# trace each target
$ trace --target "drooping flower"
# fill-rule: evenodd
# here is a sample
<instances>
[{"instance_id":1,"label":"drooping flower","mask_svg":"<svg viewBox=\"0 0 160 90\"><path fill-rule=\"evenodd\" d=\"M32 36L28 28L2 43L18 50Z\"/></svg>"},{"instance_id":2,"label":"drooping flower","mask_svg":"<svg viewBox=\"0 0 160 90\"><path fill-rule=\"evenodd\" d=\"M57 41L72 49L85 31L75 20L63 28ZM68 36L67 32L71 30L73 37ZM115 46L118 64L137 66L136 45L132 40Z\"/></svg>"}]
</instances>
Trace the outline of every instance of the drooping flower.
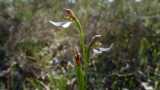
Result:
<instances>
[{"instance_id":1,"label":"drooping flower","mask_svg":"<svg viewBox=\"0 0 160 90\"><path fill-rule=\"evenodd\" d=\"M73 19L75 21L76 20L76 16L72 10L70 9L68 9L64 8L64 10L65 18L66 18L72 21Z\"/></svg>"}]
</instances>

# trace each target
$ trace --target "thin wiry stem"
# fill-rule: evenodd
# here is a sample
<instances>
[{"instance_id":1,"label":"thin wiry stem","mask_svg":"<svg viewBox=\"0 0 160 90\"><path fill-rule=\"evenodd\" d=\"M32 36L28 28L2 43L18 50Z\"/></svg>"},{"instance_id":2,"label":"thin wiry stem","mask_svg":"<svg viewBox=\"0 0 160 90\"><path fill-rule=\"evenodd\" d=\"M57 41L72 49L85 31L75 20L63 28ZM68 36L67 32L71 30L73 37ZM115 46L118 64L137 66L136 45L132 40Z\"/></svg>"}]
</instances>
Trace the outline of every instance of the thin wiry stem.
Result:
<instances>
[{"instance_id":1,"label":"thin wiry stem","mask_svg":"<svg viewBox=\"0 0 160 90\"><path fill-rule=\"evenodd\" d=\"M76 16L73 11L69 9L65 9L67 17L68 17L75 22L75 24L79 32L80 38L80 47L82 51L82 59L84 63L82 64L78 64L76 68L77 77L78 81L79 90L86 90L87 89L86 84L87 80L86 79L86 75L85 77L86 73L86 69L85 71L88 61L89 61L89 57L87 56L89 56L87 46L86 48L85 41L85 34L83 29L79 20ZM77 59L79 58L74 58Z\"/></svg>"}]
</instances>

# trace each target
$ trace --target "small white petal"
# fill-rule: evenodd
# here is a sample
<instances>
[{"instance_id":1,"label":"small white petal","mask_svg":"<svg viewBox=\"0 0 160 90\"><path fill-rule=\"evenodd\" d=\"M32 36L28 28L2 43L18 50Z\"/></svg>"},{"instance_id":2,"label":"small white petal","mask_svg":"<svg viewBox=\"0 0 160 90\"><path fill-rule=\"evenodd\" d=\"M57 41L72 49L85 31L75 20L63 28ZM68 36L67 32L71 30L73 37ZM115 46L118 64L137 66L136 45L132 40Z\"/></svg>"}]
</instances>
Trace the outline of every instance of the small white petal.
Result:
<instances>
[{"instance_id":1,"label":"small white petal","mask_svg":"<svg viewBox=\"0 0 160 90\"><path fill-rule=\"evenodd\" d=\"M48 22L55 26L59 27L64 23L62 22L58 22L50 21Z\"/></svg>"},{"instance_id":2,"label":"small white petal","mask_svg":"<svg viewBox=\"0 0 160 90\"><path fill-rule=\"evenodd\" d=\"M69 21L56 22L50 20L49 23L50 23L55 26L58 27L64 28L68 28L71 24L73 22Z\"/></svg>"},{"instance_id":3,"label":"small white petal","mask_svg":"<svg viewBox=\"0 0 160 90\"><path fill-rule=\"evenodd\" d=\"M110 47L106 48L101 47L99 48L94 48L93 51L94 54L100 54L104 52L108 52L111 51L111 50L113 46L113 44L111 44Z\"/></svg>"},{"instance_id":4,"label":"small white petal","mask_svg":"<svg viewBox=\"0 0 160 90\"><path fill-rule=\"evenodd\" d=\"M114 2L114 0L108 0L108 2Z\"/></svg>"},{"instance_id":5,"label":"small white petal","mask_svg":"<svg viewBox=\"0 0 160 90\"><path fill-rule=\"evenodd\" d=\"M101 54L102 52L102 51L95 49L93 49L93 53L97 54Z\"/></svg>"},{"instance_id":6,"label":"small white petal","mask_svg":"<svg viewBox=\"0 0 160 90\"><path fill-rule=\"evenodd\" d=\"M134 0L137 2L141 2L143 0Z\"/></svg>"},{"instance_id":7,"label":"small white petal","mask_svg":"<svg viewBox=\"0 0 160 90\"><path fill-rule=\"evenodd\" d=\"M64 28L68 28L71 24L73 22L66 22L61 26Z\"/></svg>"},{"instance_id":8,"label":"small white petal","mask_svg":"<svg viewBox=\"0 0 160 90\"><path fill-rule=\"evenodd\" d=\"M128 90L130 89L124 88L121 90Z\"/></svg>"},{"instance_id":9,"label":"small white petal","mask_svg":"<svg viewBox=\"0 0 160 90\"><path fill-rule=\"evenodd\" d=\"M153 90L153 87L148 85L148 83L147 82L143 82L141 83L142 85L145 89L146 90Z\"/></svg>"},{"instance_id":10,"label":"small white petal","mask_svg":"<svg viewBox=\"0 0 160 90\"><path fill-rule=\"evenodd\" d=\"M103 52L107 52L111 50L111 48L99 48L99 50Z\"/></svg>"},{"instance_id":11,"label":"small white petal","mask_svg":"<svg viewBox=\"0 0 160 90\"><path fill-rule=\"evenodd\" d=\"M101 35L95 35L94 37L95 37L99 38L103 36Z\"/></svg>"}]
</instances>

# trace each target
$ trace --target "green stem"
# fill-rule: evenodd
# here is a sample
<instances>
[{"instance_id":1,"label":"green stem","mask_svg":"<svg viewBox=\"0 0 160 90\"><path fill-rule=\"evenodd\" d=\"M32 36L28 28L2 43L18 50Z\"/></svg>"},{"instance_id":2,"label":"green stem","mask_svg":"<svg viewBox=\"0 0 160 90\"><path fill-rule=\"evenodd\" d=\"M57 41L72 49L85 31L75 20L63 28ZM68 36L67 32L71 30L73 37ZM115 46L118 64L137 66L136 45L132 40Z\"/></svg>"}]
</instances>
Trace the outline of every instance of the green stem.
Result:
<instances>
[{"instance_id":1,"label":"green stem","mask_svg":"<svg viewBox=\"0 0 160 90\"><path fill-rule=\"evenodd\" d=\"M85 35L84 30L83 30L79 20L76 18L75 21L75 23L78 29L79 29L80 35L80 47L82 50L82 56L84 58L82 58L85 66L85 68L88 62L89 61L87 56L89 55L87 55L88 51L85 45Z\"/></svg>"},{"instance_id":2,"label":"green stem","mask_svg":"<svg viewBox=\"0 0 160 90\"><path fill-rule=\"evenodd\" d=\"M74 19L77 28L78 28L80 35L80 47L82 51L82 59L84 63L84 64L81 64L76 67L77 68L76 72L77 70L77 76L78 80L79 90L86 90L87 89L86 86L86 75L85 77L86 73L86 70L87 62L89 58L86 56L88 56L87 51L88 53L88 50L85 45L85 35L84 30L83 30L79 20L78 19L77 17L75 20ZM81 66L83 65L84 67Z\"/></svg>"},{"instance_id":3,"label":"green stem","mask_svg":"<svg viewBox=\"0 0 160 90\"><path fill-rule=\"evenodd\" d=\"M86 90L85 76L85 74L80 65L79 64L76 68L76 72L77 76L78 80L77 78L78 82L78 86L79 90Z\"/></svg>"}]
</instances>

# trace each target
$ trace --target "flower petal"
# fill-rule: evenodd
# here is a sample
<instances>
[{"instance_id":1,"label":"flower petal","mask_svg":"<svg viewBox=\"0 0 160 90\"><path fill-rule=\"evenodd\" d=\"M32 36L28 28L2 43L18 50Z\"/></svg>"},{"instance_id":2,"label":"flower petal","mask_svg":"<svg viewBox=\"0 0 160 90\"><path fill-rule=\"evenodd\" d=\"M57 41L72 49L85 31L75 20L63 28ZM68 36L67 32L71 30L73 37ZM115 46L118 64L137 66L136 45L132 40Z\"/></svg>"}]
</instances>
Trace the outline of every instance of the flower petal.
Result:
<instances>
[{"instance_id":1,"label":"flower petal","mask_svg":"<svg viewBox=\"0 0 160 90\"><path fill-rule=\"evenodd\" d=\"M95 49L93 49L93 53L96 54L101 54L102 52L102 51Z\"/></svg>"},{"instance_id":2,"label":"flower petal","mask_svg":"<svg viewBox=\"0 0 160 90\"><path fill-rule=\"evenodd\" d=\"M67 22L63 24L62 27L64 28L68 28L71 24L73 22Z\"/></svg>"},{"instance_id":3,"label":"flower petal","mask_svg":"<svg viewBox=\"0 0 160 90\"><path fill-rule=\"evenodd\" d=\"M111 50L110 46L109 48L99 48L99 50L103 52L107 52Z\"/></svg>"},{"instance_id":4,"label":"flower petal","mask_svg":"<svg viewBox=\"0 0 160 90\"><path fill-rule=\"evenodd\" d=\"M65 28L68 28L70 26L72 22L71 21L67 21L57 22L49 20L51 21L48 22L57 27Z\"/></svg>"}]
</instances>

